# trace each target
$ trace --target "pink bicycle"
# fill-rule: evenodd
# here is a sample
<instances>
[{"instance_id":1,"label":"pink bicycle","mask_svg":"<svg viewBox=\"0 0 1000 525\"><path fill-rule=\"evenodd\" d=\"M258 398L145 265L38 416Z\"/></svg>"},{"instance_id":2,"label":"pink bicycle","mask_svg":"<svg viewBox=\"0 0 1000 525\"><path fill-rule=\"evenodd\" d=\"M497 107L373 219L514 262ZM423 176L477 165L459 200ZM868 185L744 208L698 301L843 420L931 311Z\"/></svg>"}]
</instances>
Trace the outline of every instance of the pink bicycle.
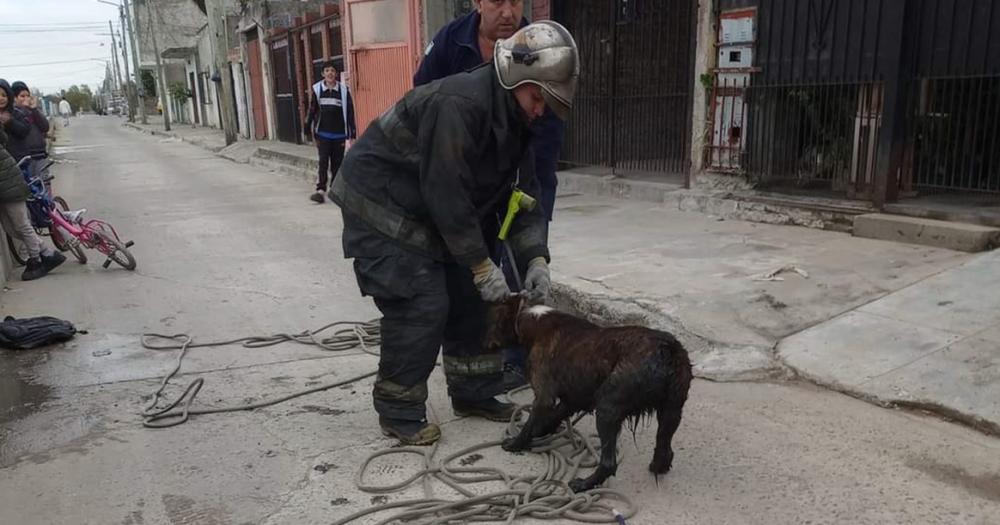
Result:
<instances>
[{"instance_id":1,"label":"pink bicycle","mask_svg":"<svg viewBox=\"0 0 1000 525\"><path fill-rule=\"evenodd\" d=\"M88 261L82 248L95 249L107 257L102 266L107 269L113 261L129 271L136 269L136 259L127 249L133 245L133 241L123 242L114 227L105 221L98 219L84 220L85 209L70 211L61 198L52 196L42 176L32 176L30 167L32 158L26 157L18 163L31 189L32 197L27 203L32 223L37 230L47 229L56 247L70 251L82 265Z\"/></svg>"}]
</instances>

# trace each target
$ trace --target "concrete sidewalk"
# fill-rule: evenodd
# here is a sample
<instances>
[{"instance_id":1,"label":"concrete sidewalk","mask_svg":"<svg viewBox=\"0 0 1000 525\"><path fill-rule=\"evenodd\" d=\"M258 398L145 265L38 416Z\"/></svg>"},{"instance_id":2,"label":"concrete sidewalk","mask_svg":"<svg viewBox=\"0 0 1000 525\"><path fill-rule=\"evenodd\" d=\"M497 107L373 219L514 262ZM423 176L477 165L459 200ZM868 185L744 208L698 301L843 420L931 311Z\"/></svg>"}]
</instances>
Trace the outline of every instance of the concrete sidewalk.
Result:
<instances>
[{"instance_id":1,"label":"concrete sidewalk","mask_svg":"<svg viewBox=\"0 0 1000 525\"><path fill-rule=\"evenodd\" d=\"M996 288L1000 267L1000 252L990 252L976 257L962 265L927 279L784 340L779 346L779 354L784 362L815 382L839 390L864 396L884 404L923 408L960 420L981 430L1000 435L1000 296Z\"/></svg>"},{"instance_id":2,"label":"concrete sidewalk","mask_svg":"<svg viewBox=\"0 0 1000 525\"><path fill-rule=\"evenodd\" d=\"M993 433L1000 433L1000 411L996 401L1000 388L1000 353L996 348L1000 338L1000 295L988 293L1000 272L996 254L974 256L949 250L852 237L843 233L806 228L728 220L718 216L681 211L674 203L653 203L589 195L578 190L588 186L575 181L558 197L550 244L553 256L554 299L560 306L608 323L639 323L675 332L691 351L698 376L718 380L748 380L800 376L875 403L922 407ZM263 141L242 142L224 149L220 131L177 127L171 136L218 152L233 161L250 163L311 181L316 168L313 147ZM128 124L148 132L154 129ZM303 198L310 191L303 183Z\"/></svg>"}]
</instances>

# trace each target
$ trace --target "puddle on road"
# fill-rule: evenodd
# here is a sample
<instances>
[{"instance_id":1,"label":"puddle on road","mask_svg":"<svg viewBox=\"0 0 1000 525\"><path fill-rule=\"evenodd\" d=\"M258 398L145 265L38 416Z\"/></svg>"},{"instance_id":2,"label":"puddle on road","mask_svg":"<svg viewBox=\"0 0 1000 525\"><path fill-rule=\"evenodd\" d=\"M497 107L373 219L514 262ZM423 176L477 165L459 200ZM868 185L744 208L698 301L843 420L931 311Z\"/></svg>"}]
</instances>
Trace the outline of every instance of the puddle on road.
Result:
<instances>
[{"instance_id":1,"label":"puddle on road","mask_svg":"<svg viewBox=\"0 0 1000 525\"><path fill-rule=\"evenodd\" d=\"M62 345L51 348L20 351L0 351L0 468L9 467L27 455L33 455L32 461L45 462L50 458L43 453L51 449L68 445L93 432L99 420L93 415L48 409L48 404L57 398L53 387L40 381L36 371L51 359L50 353L62 350Z\"/></svg>"},{"instance_id":2,"label":"puddle on road","mask_svg":"<svg viewBox=\"0 0 1000 525\"><path fill-rule=\"evenodd\" d=\"M52 398L50 386L35 382L38 379L29 372L37 365L48 358L43 351L29 350L27 351L0 351L0 424L6 425L40 409L42 404Z\"/></svg>"},{"instance_id":3,"label":"puddle on road","mask_svg":"<svg viewBox=\"0 0 1000 525\"><path fill-rule=\"evenodd\" d=\"M0 351L0 468L13 464L15 458L26 452L25 436L14 431L11 427L12 423L42 409L44 403L52 398L52 389L47 385L35 382L36 378L30 372L37 364L45 360L47 356L43 352L30 351Z\"/></svg>"}]
</instances>

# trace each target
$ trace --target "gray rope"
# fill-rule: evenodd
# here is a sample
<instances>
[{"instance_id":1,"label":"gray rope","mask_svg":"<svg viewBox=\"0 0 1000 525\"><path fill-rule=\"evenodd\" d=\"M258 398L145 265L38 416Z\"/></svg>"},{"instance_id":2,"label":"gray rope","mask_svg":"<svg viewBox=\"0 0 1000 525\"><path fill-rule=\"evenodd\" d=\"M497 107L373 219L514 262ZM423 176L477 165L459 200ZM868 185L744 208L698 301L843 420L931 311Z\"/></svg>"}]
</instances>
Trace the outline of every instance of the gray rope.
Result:
<instances>
[{"instance_id":1,"label":"gray rope","mask_svg":"<svg viewBox=\"0 0 1000 525\"><path fill-rule=\"evenodd\" d=\"M355 484L360 491L381 494L398 492L421 480L425 482L425 498L402 501L374 506L335 521L332 525L345 525L366 516L395 509L405 509L376 523L382 525L397 522L418 521L422 524L443 524L461 521L512 523L516 518L529 517L540 519L568 519L588 523L612 523L618 521L614 513L619 512L624 520L636 515L637 509L628 497L619 491L600 488L576 495L570 489L567 482L576 477L580 469L596 467L599 455L595 436L583 436L574 426L583 415L565 423L557 433L533 440L531 452L545 455L546 468L540 475L512 476L500 469L491 467L454 467L451 463L474 452L500 445L501 440L480 443L455 452L435 464L434 459L438 447L398 447L377 451L367 456L355 475ZM423 457L424 468L403 481L387 485L371 485L364 480L372 462L381 457L396 454L411 454ZM426 483L432 479L443 483L462 495L458 500L447 500L433 497ZM462 485L502 481L503 489L479 495ZM531 409L522 405L512 418L504 435L513 436L520 432L522 415Z\"/></svg>"},{"instance_id":2,"label":"gray rope","mask_svg":"<svg viewBox=\"0 0 1000 525\"><path fill-rule=\"evenodd\" d=\"M185 423L193 415L246 411L275 405L295 398L349 384L374 376L378 372L372 372L347 379L314 387L283 396L254 403L226 407L191 410L191 406L204 383L204 378L197 378L188 384L180 396L161 409L157 406L170 380L177 374L188 351L193 348L215 347L239 344L246 348L262 348L289 342L315 346L327 351L342 352L358 348L372 355L379 355L368 347L380 345L379 319L367 322L339 322L331 323L316 330L292 334L279 333L268 336L253 336L206 343L197 343L187 334L168 335L148 333L142 335L141 344L144 348L154 350L180 350L173 369L164 376L158 389L152 393L150 402L142 412L144 426L148 428L168 428ZM319 337L323 332L339 326L347 326L336 331L330 337ZM173 341L169 343L154 344L155 340Z\"/></svg>"},{"instance_id":3,"label":"gray rope","mask_svg":"<svg viewBox=\"0 0 1000 525\"><path fill-rule=\"evenodd\" d=\"M428 447L396 447L377 451L367 456L355 475L355 485L363 492L384 494L402 491L419 481L423 484L425 498L376 505L335 521L332 525L344 525L369 515L397 509L402 511L380 521L378 525L400 522L420 521L421 525L433 525L457 522L502 522L508 524L519 518L528 517L545 520L566 519L587 523L610 523L631 518L638 510L628 497L619 491L600 488L577 494L571 491L567 482L576 477L580 469L596 467L598 455L595 435L584 436L574 427L583 415L564 423L558 432L532 441L531 452L544 455L545 471L532 475L512 476L501 469L492 467L459 467L450 465L460 458L475 452L500 445L501 440L476 444L453 453L438 462L434 460L439 444ZM190 349L240 344L246 348L263 348L287 342L316 346L326 351L341 352L359 348L366 353L379 356L370 348L381 344L378 319L367 322L334 322L315 330L294 334L281 333L263 337L255 336L197 344L188 334L167 335L148 333L142 335L141 343L144 348L158 351L179 350L174 367L163 379L142 413L144 426L150 428L167 428L183 424L195 415L245 411L274 405L299 397L353 383L377 375L376 371L253 403L217 408L191 409L192 405L205 380L198 377L188 384L180 396L163 407L157 407L170 380L179 372L184 359ZM414 454L423 457L424 468L402 482L386 485L368 485L364 477L372 462L378 458L396 454ZM521 406L514 414L505 432L507 437L519 434L524 414L530 411L530 406ZM452 500L433 497L432 481L442 482L462 497ZM477 494L464 486L488 482L502 482L504 488L485 494ZM338 326L343 327L328 337L319 337L322 333Z\"/></svg>"}]
</instances>

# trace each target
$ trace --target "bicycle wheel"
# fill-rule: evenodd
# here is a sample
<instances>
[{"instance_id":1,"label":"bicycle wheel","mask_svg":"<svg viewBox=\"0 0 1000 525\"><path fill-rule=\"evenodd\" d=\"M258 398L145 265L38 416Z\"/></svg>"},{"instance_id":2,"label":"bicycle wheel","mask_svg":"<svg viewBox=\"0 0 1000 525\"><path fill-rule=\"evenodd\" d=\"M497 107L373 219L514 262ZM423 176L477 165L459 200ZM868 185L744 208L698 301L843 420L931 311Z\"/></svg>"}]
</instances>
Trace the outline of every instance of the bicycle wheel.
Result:
<instances>
[{"instance_id":1,"label":"bicycle wheel","mask_svg":"<svg viewBox=\"0 0 1000 525\"><path fill-rule=\"evenodd\" d=\"M59 231L54 224L49 226L49 235L55 247L60 251L64 252L71 249L64 233ZM69 207L65 200L61 197L56 196L52 200L64 211L69 211Z\"/></svg>"},{"instance_id":2,"label":"bicycle wheel","mask_svg":"<svg viewBox=\"0 0 1000 525\"><path fill-rule=\"evenodd\" d=\"M7 240L7 244L12 258L16 266L24 266L28 258L27 246L19 240L16 240L9 236L6 236Z\"/></svg>"},{"instance_id":3,"label":"bicycle wheel","mask_svg":"<svg viewBox=\"0 0 1000 525\"><path fill-rule=\"evenodd\" d=\"M64 211L69 211L70 209L65 199L60 196L54 196L53 199L62 209Z\"/></svg>"},{"instance_id":4,"label":"bicycle wheel","mask_svg":"<svg viewBox=\"0 0 1000 525\"><path fill-rule=\"evenodd\" d=\"M66 244L67 250L70 251L77 260L79 264L86 264L88 261L87 255L84 251L84 249L76 239L72 241L67 241ZM61 236L66 234L60 233Z\"/></svg>"},{"instance_id":5,"label":"bicycle wheel","mask_svg":"<svg viewBox=\"0 0 1000 525\"><path fill-rule=\"evenodd\" d=\"M68 234L59 230L54 224L50 228L50 236L56 248L62 251L70 251L80 264L85 264L89 261L83 248L78 241L74 242L68 240ZM59 196L54 196L53 201L58 204L63 211L71 211L65 199Z\"/></svg>"},{"instance_id":6,"label":"bicycle wheel","mask_svg":"<svg viewBox=\"0 0 1000 525\"><path fill-rule=\"evenodd\" d=\"M104 232L97 232L101 242L108 251L107 257L129 271L135 270L136 266L136 261L134 257L123 244L112 236Z\"/></svg>"}]
</instances>

